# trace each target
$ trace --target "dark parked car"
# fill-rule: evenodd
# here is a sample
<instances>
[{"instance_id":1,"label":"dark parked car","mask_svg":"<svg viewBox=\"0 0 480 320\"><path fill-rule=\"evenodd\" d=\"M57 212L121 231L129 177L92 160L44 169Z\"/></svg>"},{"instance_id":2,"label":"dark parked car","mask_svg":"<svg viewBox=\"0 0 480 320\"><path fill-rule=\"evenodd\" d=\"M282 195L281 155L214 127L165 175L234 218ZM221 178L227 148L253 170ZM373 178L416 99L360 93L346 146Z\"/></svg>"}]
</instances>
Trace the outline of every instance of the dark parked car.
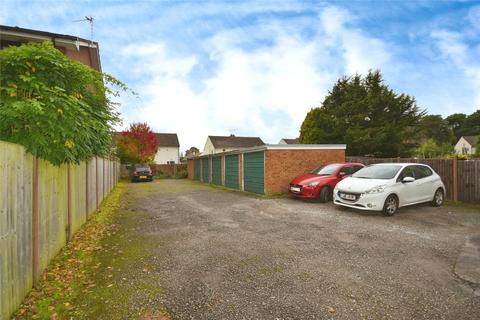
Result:
<instances>
[{"instance_id":1,"label":"dark parked car","mask_svg":"<svg viewBox=\"0 0 480 320\"><path fill-rule=\"evenodd\" d=\"M144 164L136 164L131 167L130 172L130 177L132 182L141 181L152 181L153 179L152 171L150 167L148 165Z\"/></svg>"},{"instance_id":2,"label":"dark parked car","mask_svg":"<svg viewBox=\"0 0 480 320\"><path fill-rule=\"evenodd\" d=\"M333 198L333 191L337 183L346 177L351 175L365 166L360 163L335 163L333 164L323 165L309 173L300 176L293 179L289 186L289 193L296 197L308 199L315 199L321 202L331 201Z\"/></svg>"}]
</instances>

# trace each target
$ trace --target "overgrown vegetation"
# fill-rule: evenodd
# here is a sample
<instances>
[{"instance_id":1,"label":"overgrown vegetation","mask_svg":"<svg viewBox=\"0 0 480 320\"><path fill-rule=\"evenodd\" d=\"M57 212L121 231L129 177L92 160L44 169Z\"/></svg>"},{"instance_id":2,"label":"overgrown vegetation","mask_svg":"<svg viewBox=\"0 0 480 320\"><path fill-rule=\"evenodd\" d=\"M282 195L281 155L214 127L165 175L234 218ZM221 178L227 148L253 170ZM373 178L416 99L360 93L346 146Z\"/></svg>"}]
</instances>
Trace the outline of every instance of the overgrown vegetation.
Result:
<instances>
[{"instance_id":1,"label":"overgrown vegetation","mask_svg":"<svg viewBox=\"0 0 480 320\"><path fill-rule=\"evenodd\" d=\"M155 178L160 179L167 179L171 178L178 179L184 179L188 177L187 165L176 165L176 172L174 173L164 172L158 171L155 176Z\"/></svg>"},{"instance_id":2,"label":"overgrown vegetation","mask_svg":"<svg viewBox=\"0 0 480 320\"><path fill-rule=\"evenodd\" d=\"M431 138L424 142L417 148L415 152L415 156L423 158L443 158L448 156L452 154L454 150L453 145L446 142L439 144L435 139Z\"/></svg>"},{"instance_id":3,"label":"overgrown vegetation","mask_svg":"<svg viewBox=\"0 0 480 320\"><path fill-rule=\"evenodd\" d=\"M27 151L56 165L64 163L78 162L97 156L103 156L110 153L112 127L120 121L118 113L114 110L116 103L110 99L127 89L123 83L113 77L99 72L79 62L67 58L49 42L25 44L18 47L11 46L0 51L0 139L23 145ZM114 86L115 90L108 86Z\"/></svg>"}]
</instances>

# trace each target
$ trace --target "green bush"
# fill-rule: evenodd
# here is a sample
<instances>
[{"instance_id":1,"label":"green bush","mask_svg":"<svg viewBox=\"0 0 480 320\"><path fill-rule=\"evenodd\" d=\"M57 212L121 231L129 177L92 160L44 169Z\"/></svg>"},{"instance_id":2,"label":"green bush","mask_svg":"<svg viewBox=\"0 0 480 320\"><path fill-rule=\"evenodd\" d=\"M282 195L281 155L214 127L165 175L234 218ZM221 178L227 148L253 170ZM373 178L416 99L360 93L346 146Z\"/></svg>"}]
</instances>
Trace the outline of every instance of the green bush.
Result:
<instances>
[{"instance_id":1,"label":"green bush","mask_svg":"<svg viewBox=\"0 0 480 320\"><path fill-rule=\"evenodd\" d=\"M110 90L107 85L113 85L122 90L126 90L125 85L112 77L101 73L79 62L67 58L49 42L33 44L27 44L17 47L10 47L0 51L0 139L23 145L27 151L56 165L64 163L79 162L95 156L102 156L110 153L112 127L120 121L118 113L114 111L115 103L110 100L109 96L118 96L118 91Z\"/></svg>"},{"instance_id":2,"label":"green bush","mask_svg":"<svg viewBox=\"0 0 480 320\"><path fill-rule=\"evenodd\" d=\"M176 178L180 179L184 179L188 177L187 165L180 165L178 166L177 167Z\"/></svg>"},{"instance_id":3,"label":"green bush","mask_svg":"<svg viewBox=\"0 0 480 320\"><path fill-rule=\"evenodd\" d=\"M175 174L174 174L167 172L163 172L159 171L155 174L155 178L160 179L172 179L170 178L177 179L183 179L188 177L187 165L177 165L177 169Z\"/></svg>"},{"instance_id":4,"label":"green bush","mask_svg":"<svg viewBox=\"0 0 480 320\"><path fill-rule=\"evenodd\" d=\"M442 158L451 154L453 150L453 146L447 143L441 144L437 144L434 139L428 139L419 146L415 151L415 155L419 157L426 158Z\"/></svg>"}]
</instances>

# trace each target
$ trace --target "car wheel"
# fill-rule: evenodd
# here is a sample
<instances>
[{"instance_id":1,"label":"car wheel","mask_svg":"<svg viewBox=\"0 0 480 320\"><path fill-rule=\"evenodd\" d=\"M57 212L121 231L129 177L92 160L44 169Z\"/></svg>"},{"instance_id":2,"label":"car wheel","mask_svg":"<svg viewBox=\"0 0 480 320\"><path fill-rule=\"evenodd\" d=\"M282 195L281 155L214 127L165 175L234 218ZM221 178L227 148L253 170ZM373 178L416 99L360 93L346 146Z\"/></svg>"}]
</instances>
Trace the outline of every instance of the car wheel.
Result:
<instances>
[{"instance_id":1,"label":"car wheel","mask_svg":"<svg viewBox=\"0 0 480 320\"><path fill-rule=\"evenodd\" d=\"M440 188L438 188L435 193L432 202L431 200L431 205L437 207L442 206L444 201L444 194L442 189Z\"/></svg>"},{"instance_id":2,"label":"car wheel","mask_svg":"<svg viewBox=\"0 0 480 320\"><path fill-rule=\"evenodd\" d=\"M384 206L382 211L383 215L387 216L391 216L395 214L398 209L398 199L395 195L391 194L393 195L389 195L385 201Z\"/></svg>"},{"instance_id":3,"label":"car wheel","mask_svg":"<svg viewBox=\"0 0 480 320\"><path fill-rule=\"evenodd\" d=\"M320 191L318 195L317 200L322 203L328 202L331 198L331 192L329 187L323 187Z\"/></svg>"}]
</instances>

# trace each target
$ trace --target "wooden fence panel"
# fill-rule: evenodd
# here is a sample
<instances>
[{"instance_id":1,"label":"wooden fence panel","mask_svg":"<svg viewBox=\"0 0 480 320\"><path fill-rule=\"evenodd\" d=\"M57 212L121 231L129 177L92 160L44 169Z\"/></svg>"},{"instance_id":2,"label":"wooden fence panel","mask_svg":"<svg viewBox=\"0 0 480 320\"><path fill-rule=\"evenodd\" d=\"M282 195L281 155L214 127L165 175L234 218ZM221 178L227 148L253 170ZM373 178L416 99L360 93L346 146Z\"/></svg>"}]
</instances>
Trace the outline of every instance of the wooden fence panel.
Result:
<instances>
[{"instance_id":1,"label":"wooden fence panel","mask_svg":"<svg viewBox=\"0 0 480 320\"><path fill-rule=\"evenodd\" d=\"M98 185L97 183L98 189L97 191L98 195L98 204L99 204L103 201L104 191L104 159L100 158L97 158L97 162L98 180Z\"/></svg>"},{"instance_id":2,"label":"wooden fence panel","mask_svg":"<svg viewBox=\"0 0 480 320\"><path fill-rule=\"evenodd\" d=\"M33 157L25 152L24 148L18 145L4 142L0 142L0 319L8 319L11 313L22 301L25 295L33 285L32 268L32 223L31 214L32 204L32 179Z\"/></svg>"},{"instance_id":3,"label":"wooden fence panel","mask_svg":"<svg viewBox=\"0 0 480 320\"><path fill-rule=\"evenodd\" d=\"M113 184L113 179L112 181L113 173L113 162L110 158L108 161L108 192L110 192L112 188Z\"/></svg>"},{"instance_id":4,"label":"wooden fence panel","mask_svg":"<svg viewBox=\"0 0 480 320\"><path fill-rule=\"evenodd\" d=\"M39 234L40 238L39 247L39 252L40 262L39 260L40 274L47 267L51 257L55 256L66 243L67 239L67 224L68 220L67 213L68 204L67 181L67 165L63 165L59 167L55 166L44 160L39 160Z\"/></svg>"},{"instance_id":5,"label":"wooden fence panel","mask_svg":"<svg viewBox=\"0 0 480 320\"><path fill-rule=\"evenodd\" d=\"M87 189L86 184L86 172L87 166L85 162L80 163L82 164L76 165L71 165L71 185L75 187L71 187L71 210L72 224L71 228L72 230L72 234L76 232L86 221L86 193Z\"/></svg>"},{"instance_id":6,"label":"wooden fence panel","mask_svg":"<svg viewBox=\"0 0 480 320\"><path fill-rule=\"evenodd\" d=\"M92 214L104 197L116 184L117 180L111 180L112 168L119 168L118 161L112 166L113 160L104 160L107 168L103 171L103 159L99 158L99 167L94 159L77 165L54 166L45 160L35 160L33 156L27 154L22 146L0 141L0 319L8 319L11 313L15 310L32 287L33 282L65 244L69 235L80 228L87 218L87 211ZM97 176L100 189L98 203L96 197ZM38 208L38 223L34 224L36 213ZM35 186L35 177L38 177L38 187ZM38 163L38 170L34 170L34 165ZM38 198L38 203L33 201Z\"/></svg>"},{"instance_id":7,"label":"wooden fence panel","mask_svg":"<svg viewBox=\"0 0 480 320\"><path fill-rule=\"evenodd\" d=\"M459 179L458 183L459 191L459 200L461 201L475 203L475 202L480 203L480 160L467 160L463 161L458 161L458 169Z\"/></svg>"},{"instance_id":8,"label":"wooden fence panel","mask_svg":"<svg viewBox=\"0 0 480 320\"><path fill-rule=\"evenodd\" d=\"M88 178L88 191L87 202L88 216L90 216L95 210L97 204L96 195L97 191L96 190L96 163L95 159L92 159L87 162Z\"/></svg>"}]
</instances>

